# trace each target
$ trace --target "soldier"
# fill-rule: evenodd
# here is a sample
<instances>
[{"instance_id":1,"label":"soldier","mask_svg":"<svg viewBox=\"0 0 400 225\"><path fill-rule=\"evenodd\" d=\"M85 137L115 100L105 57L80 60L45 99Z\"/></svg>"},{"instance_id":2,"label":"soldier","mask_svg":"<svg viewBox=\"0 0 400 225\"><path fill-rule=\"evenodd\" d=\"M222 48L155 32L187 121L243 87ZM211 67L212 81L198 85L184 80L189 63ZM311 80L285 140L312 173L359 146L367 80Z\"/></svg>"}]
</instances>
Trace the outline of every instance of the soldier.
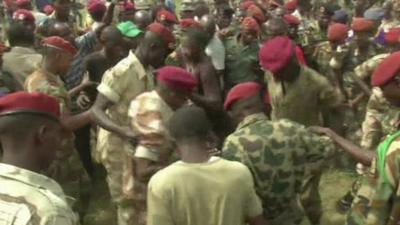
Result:
<instances>
[{"instance_id":1,"label":"soldier","mask_svg":"<svg viewBox=\"0 0 400 225\"><path fill-rule=\"evenodd\" d=\"M299 195L301 192L301 184L304 178L305 168L312 164L315 166L322 162L324 158L333 152L334 148L333 144L307 131L304 126L287 120L283 120L269 121L264 112L263 103L261 99L261 86L254 82L246 82L236 86L229 92L224 104L225 110L227 110L238 126L233 134L229 135L225 141L222 154L224 158L241 162L245 164L250 170L254 177L256 190L262 201L264 212L264 216L269 224L275 225L284 224L300 224L304 216L301 206L299 204ZM279 174L286 174L284 177Z\"/></svg>"},{"instance_id":2,"label":"soldier","mask_svg":"<svg viewBox=\"0 0 400 225\"><path fill-rule=\"evenodd\" d=\"M259 57L261 66L267 71L265 77L267 83L271 101L272 111L272 120L276 120L286 118L306 126L316 125L331 122L324 119L329 111L329 117L340 115L339 108L342 102L342 98L338 90L331 86L328 80L313 70L299 64L294 54L294 43L287 37L280 36L273 39L265 43L260 51ZM312 174L304 182L304 187L302 199L302 203L306 210L307 215L313 224L318 224L322 213L321 205L321 201L318 188L319 184L320 174Z\"/></svg>"},{"instance_id":3,"label":"soldier","mask_svg":"<svg viewBox=\"0 0 400 225\"><path fill-rule=\"evenodd\" d=\"M131 127L140 137L140 143L136 147L134 156L135 160L135 181L133 183L135 191L135 207L137 211L139 220L137 225L146 225L146 202L147 184L150 179L157 171L170 164L173 151L173 144L166 128L167 123L174 112L187 102L188 97L197 85L197 82L193 75L183 69L177 67L167 66L157 70L158 87L153 91L144 93L135 98L130 104L129 113Z\"/></svg>"},{"instance_id":4,"label":"soldier","mask_svg":"<svg viewBox=\"0 0 400 225\"><path fill-rule=\"evenodd\" d=\"M90 115L88 111L75 115L71 115L71 105L70 98L72 93L68 93L61 79L66 74L73 56L77 50L67 41L59 37L49 37L44 40L44 57L42 66L27 78L25 84L25 90L29 92L40 92L57 98L60 104L61 110L63 116L61 121L63 122L68 130L62 140L63 144L60 149L56 149L57 153L57 157L49 171L49 175L59 183L63 188L66 194L76 199L76 203L74 209L83 215L87 209L88 205L88 199L90 185L90 181L88 175L83 167L74 145L74 135L72 132L86 125L90 122ZM81 85L82 89L92 84L86 83Z\"/></svg>"},{"instance_id":5,"label":"soldier","mask_svg":"<svg viewBox=\"0 0 400 225\"><path fill-rule=\"evenodd\" d=\"M34 50L35 39L34 30L34 21L33 16L31 13L19 10L14 13L14 19L7 30L7 34L9 42L12 48L10 52L4 54L3 59L3 68L5 73L9 74L13 78L15 86L15 90L23 90L23 87L26 77L34 72L39 67L42 60L42 56Z\"/></svg>"},{"instance_id":6,"label":"soldier","mask_svg":"<svg viewBox=\"0 0 400 225\"><path fill-rule=\"evenodd\" d=\"M261 204L254 190L254 183L250 172L243 164L226 160L209 154L210 145L213 136L211 123L208 119L204 110L195 106L178 109L168 122L168 130L171 136L176 143L181 160L156 173L150 180L148 190L148 225L161 224L168 225L177 224L184 225L197 224L240 225L244 224L257 225L265 224L262 214Z\"/></svg>"},{"instance_id":7,"label":"soldier","mask_svg":"<svg viewBox=\"0 0 400 225\"><path fill-rule=\"evenodd\" d=\"M149 27L141 43L135 51L130 51L129 55L104 74L101 84L97 88L99 93L92 109L92 116L95 123L101 127L98 136L97 149L101 154L101 161L107 171L107 181L112 199L118 210L118 225L136 223L135 212L131 195L132 190L125 188L124 192L129 195L123 194L122 179L123 173L127 173L126 177L133 176L133 155L134 149L129 140L136 139L137 135L129 126L128 110L130 102L141 93L154 89L155 81L150 70L151 67L156 68L162 65L166 57L170 52L170 46L173 45L175 40L173 35L169 30L159 23L153 23Z\"/></svg>"},{"instance_id":8,"label":"soldier","mask_svg":"<svg viewBox=\"0 0 400 225\"><path fill-rule=\"evenodd\" d=\"M17 92L6 96L0 99L0 137L4 154L0 164L0 216L0 221L5 224L30 224L34 225L51 224L76 225L79 222L67 202L67 197L58 183L49 177L41 174L43 171L47 171L57 157L56 149L59 149L62 142L63 128L60 116L61 112L59 103L56 98L44 94L38 93Z\"/></svg>"},{"instance_id":9,"label":"soldier","mask_svg":"<svg viewBox=\"0 0 400 225\"><path fill-rule=\"evenodd\" d=\"M175 30L174 29L174 25L177 24L178 24L178 20L174 14L174 13L171 12L165 9L162 9L157 12L156 19L157 22L160 23L166 27L171 31Z\"/></svg>"},{"instance_id":10,"label":"soldier","mask_svg":"<svg viewBox=\"0 0 400 225\"><path fill-rule=\"evenodd\" d=\"M227 52L227 58L226 63L227 67L224 82L225 87L224 88L225 94L234 86L240 83L249 81L253 81L263 83L262 72L259 68L258 54L259 48L259 44L257 40L260 32L260 27L255 19L251 17L246 17L241 24L241 30L239 34L228 39L225 44Z\"/></svg>"}]
</instances>

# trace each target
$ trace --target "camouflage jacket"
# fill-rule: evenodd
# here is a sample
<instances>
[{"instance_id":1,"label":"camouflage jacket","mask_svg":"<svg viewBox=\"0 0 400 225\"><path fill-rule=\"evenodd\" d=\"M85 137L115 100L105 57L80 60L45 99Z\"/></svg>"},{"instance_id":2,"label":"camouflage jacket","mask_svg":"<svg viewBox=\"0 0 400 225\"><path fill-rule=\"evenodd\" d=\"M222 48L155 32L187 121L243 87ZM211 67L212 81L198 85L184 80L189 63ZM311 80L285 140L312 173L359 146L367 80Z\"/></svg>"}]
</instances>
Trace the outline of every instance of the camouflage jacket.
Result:
<instances>
[{"instance_id":1,"label":"camouflage jacket","mask_svg":"<svg viewBox=\"0 0 400 225\"><path fill-rule=\"evenodd\" d=\"M319 166L323 159L333 152L334 146L329 140L307 131L305 127L301 125L287 120L269 121L264 114L260 113L248 116L239 124L235 132L226 138L223 148L223 157L227 159L241 162L247 166L251 171L254 177L256 190L261 199L266 217L272 219L285 215L286 219L291 218L295 221L302 216L301 211L293 203L297 198L305 171L310 166Z\"/></svg>"}]
</instances>

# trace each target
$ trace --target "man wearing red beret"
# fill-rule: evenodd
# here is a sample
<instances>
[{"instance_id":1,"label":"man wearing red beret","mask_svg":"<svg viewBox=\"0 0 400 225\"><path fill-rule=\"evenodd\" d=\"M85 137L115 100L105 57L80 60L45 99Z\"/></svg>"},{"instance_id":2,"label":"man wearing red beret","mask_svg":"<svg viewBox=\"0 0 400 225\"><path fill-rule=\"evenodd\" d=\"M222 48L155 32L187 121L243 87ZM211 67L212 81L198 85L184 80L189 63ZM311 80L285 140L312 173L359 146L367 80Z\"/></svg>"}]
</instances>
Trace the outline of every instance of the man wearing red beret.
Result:
<instances>
[{"instance_id":1,"label":"man wearing red beret","mask_svg":"<svg viewBox=\"0 0 400 225\"><path fill-rule=\"evenodd\" d=\"M99 93L95 102L92 108L92 117L96 124L100 126L98 136L97 151L101 153L101 161L107 171L107 179L112 200L117 207L118 213L118 225L131 224L135 224L137 220L135 210L133 206L134 202L131 197L132 187L123 187L123 172L127 177L131 176L134 180L133 169L134 162L133 158L134 148L130 141L135 141L138 135L129 125L128 111L130 102L136 97L144 92L153 90L155 85L155 81L150 68L157 68L163 65L165 58L171 51L170 47L174 45L174 36L169 30L159 23L153 23L148 28L141 43L135 51L131 50L128 56L106 72L103 76L102 82L97 88Z\"/></svg>"},{"instance_id":2,"label":"man wearing red beret","mask_svg":"<svg viewBox=\"0 0 400 225\"><path fill-rule=\"evenodd\" d=\"M137 132L140 137L140 142L136 147L134 156L135 162L135 173L136 175L134 184L135 202L136 211L138 215L138 221L137 225L146 225L146 207L147 185L150 178L153 175L159 170L167 166L172 162L171 157L174 151L173 144L166 128L168 121L175 111L188 102L188 97L194 90L197 86L197 81L192 74L179 67L166 66L159 69L156 76L158 83L156 90L144 93L136 97L131 103L129 109L130 124L131 128ZM129 183L133 177L127 177L127 183Z\"/></svg>"},{"instance_id":3,"label":"man wearing red beret","mask_svg":"<svg viewBox=\"0 0 400 225\"><path fill-rule=\"evenodd\" d=\"M167 10L163 9L161 9L158 13L157 11L156 21L162 24L166 27L172 31L173 31L174 27L174 25L178 23L178 21L174 13L171 12Z\"/></svg>"},{"instance_id":4,"label":"man wearing red beret","mask_svg":"<svg viewBox=\"0 0 400 225\"><path fill-rule=\"evenodd\" d=\"M259 55L260 64L266 72L265 78L268 84L268 90L271 97L272 115L273 120L286 118L306 126L319 125L327 122L327 115L323 112L329 112L329 119L333 115L339 114L337 110L342 103L342 97L337 89L332 86L327 79L313 70L299 64L294 54L294 43L287 37L281 36L273 39L265 43L261 49ZM307 215L313 224L317 224L322 213L321 204L318 187L320 175L311 175L308 180L304 182L304 194L302 203L305 207Z\"/></svg>"},{"instance_id":5,"label":"man wearing red beret","mask_svg":"<svg viewBox=\"0 0 400 225\"><path fill-rule=\"evenodd\" d=\"M301 224L304 214L299 202L301 183L307 178L304 174L306 167L311 163L318 164L323 162L323 159L334 152L334 145L330 141L319 137L306 130L304 126L288 120L281 120L269 121L267 117L264 113L264 105L261 96L261 85L254 82L246 82L237 85L230 90L225 101L224 107L229 113L234 121L238 125L235 132L228 136L223 146L222 156L227 159L242 162L251 170L255 181L255 187L262 201L262 205L264 210L263 214L267 220L267 224L277 225L282 224ZM308 154L319 156L311 160L302 161L302 163L296 164L292 156L309 159ZM288 174L284 178L278 175L281 173ZM279 184L279 190L272 188Z\"/></svg>"},{"instance_id":6,"label":"man wearing red beret","mask_svg":"<svg viewBox=\"0 0 400 225\"><path fill-rule=\"evenodd\" d=\"M77 219L67 202L67 197L59 184L51 178L46 176L42 171L48 171L55 160L57 160L57 151L61 146L64 129L61 121L60 112L60 105L56 98L40 93L17 92L0 98L0 137L2 145L2 156L0 160L0 222L7 224L15 224L17 220L26 224L52 224L75 225L79 224Z\"/></svg>"},{"instance_id":7,"label":"man wearing red beret","mask_svg":"<svg viewBox=\"0 0 400 225\"><path fill-rule=\"evenodd\" d=\"M253 81L257 82L262 83L262 72L259 68L259 63L257 54L259 50L259 43L257 40L260 34L260 27L255 19L251 17L246 17L242 22L240 26L240 33L237 35L226 40L226 44L225 44L227 53L225 77L224 78L224 92L226 93L234 86L240 83L249 81Z\"/></svg>"},{"instance_id":8,"label":"man wearing red beret","mask_svg":"<svg viewBox=\"0 0 400 225\"><path fill-rule=\"evenodd\" d=\"M77 130L90 122L90 113L87 111L83 113L75 115L71 115L71 96L75 95L81 91L77 89L68 93L61 79L66 73L73 57L76 52L75 47L65 40L59 37L54 36L43 40L44 53L42 66L27 78L25 82L25 90L29 92L39 92L47 94L58 99L60 105L62 117L61 121L65 126L68 131L62 139L63 144L60 149L56 149L58 152L56 161L52 166L51 177L61 184L67 194L75 198L77 201L75 208L79 213L84 214L87 206L88 189L90 184L89 178L80 160L78 153L75 148L73 131ZM79 204L85 204L82 208L78 208ZM85 83L82 88L92 84Z\"/></svg>"}]
</instances>

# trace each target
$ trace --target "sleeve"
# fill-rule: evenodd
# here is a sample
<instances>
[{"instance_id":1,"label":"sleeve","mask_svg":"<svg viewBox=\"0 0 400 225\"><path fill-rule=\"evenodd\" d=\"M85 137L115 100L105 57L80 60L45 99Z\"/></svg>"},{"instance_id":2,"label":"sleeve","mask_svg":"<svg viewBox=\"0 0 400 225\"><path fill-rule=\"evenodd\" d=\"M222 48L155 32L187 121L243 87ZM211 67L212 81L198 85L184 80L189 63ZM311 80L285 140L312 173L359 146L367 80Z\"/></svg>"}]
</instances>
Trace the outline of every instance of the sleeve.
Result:
<instances>
[{"instance_id":1,"label":"sleeve","mask_svg":"<svg viewBox=\"0 0 400 225\"><path fill-rule=\"evenodd\" d=\"M117 66L106 71L100 84L97 88L98 92L105 96L106 97L111 101L115 103L119 102L122 94L126 88L128 84L128 76L132 75L131 74L127 74L125 70L124 69L120 69L118 68L119 64L117 64Z\"/></svg>"},{"instance_id":2,"label":"sleeve","mask_svg":"<svg viewBox=\"0 0 400 225\"><path fill-rule=\"evenodd\" d=\"M55 98L59 101L61 113L63 114L69 112L70 99L69 98L68 92L63 88L51 85L44 85L36 88L36 90L30 90L40 92L46 94Z\"/></svg>"},{"instance_id":3,"label":"sleeve","mask_svg":"<svg viewBox=\"0 0 400 225\"><path fill-rule=\"evenodd\" d=\"M83 35L76 38L75 41L76 45L79 49L84 48L89 49L93 48L96 44L97 40L96 35L94 31L91 31Z\"/></svg>"},{"instance_id":4,"label":"sleeve","mask_svg":"<svg viewBox=\"0 0 400 225\"><path fill-rule=\"evenodd\" d=\"M168 152L164 152L163 149L168 146L167 139L167 133L162 114L160 104L157 99L153 98L149 96L142 95L137 97L134 101L132 101L128 112L131 119L131 125L134 131L137 131L141 137L141 141L137 147L134 155L135 157L147 159L155 162L159 161L161 156L167 157Z\"/></svg>"},{"instance_id":5,"label":"sleeve","mask_svg":"<svg viewBox=\"0 0 400 225\"><path fill-rule=\"evenodd\" d=\"M355 75L359 78L363 80L367 79L368 78L371 76L375 69L381 61L376 59L375 57L364 62L355 68L354 71Z\"/></svg>"},{"instance_id":6,"label":"sleeve","mask_svg":"<svg viewBox=\"0 0 400 225\"><path fill-rule=\"evenodd\" d=\"M170 211L171 207L168 200L168 195L164 190L161 185L153 179L157 179L157 176L153 176L153 177L150 181L148 188L147 197L147 225L157 225L161 224L166 225L175 225Z\"/></svg>"},{"instance_id":7,"label":"sleeve","mask_svg":"<svg viewBox=\"0 0 400 225\"><path fill-rule=\"evenodd\" d=\"M215 39L214 43L209 46L206 48L206 52L211 58L213 65L214 66L216 70L224 70L225 68L225 48L221 41L219 39Z\"/></svg>"},{"instance_id":8,"label":"sleeve","mask_svg":"<svg viewBox=\"0 0 400 225\"><path fill-rule=\"evenodd\" d=\"M397 217L397 221L400 211L400 202L398 192L399 187L400 159L400 148L398 140L397 142L393 142L389 150L388 149L389 155L386 155L387 159L386 158L385 172L387 179L387 181L379 171L379 176L375 187L375 191L371 200L370 209L367 218L367 225L383 225L388 224L389 220Z\"/></svg>"},{"instance_id":9,"label":"sleeve","mask_svg":"<svg viewBox=\"0 0 400 225\"><path fill-rule=\"evenodd\" d=\"M241 154L240 149L241 147L239 143L238 139L233 136L229 136L225 141L223 145L222 152L222 158L232 161L236 161L239 162L244 163L243 155Z\"/></svg>"},{"instance_id":10,"label":"sleeve","mask_svg":"<svg viewBox=\"0 0 400 225\"><path fill-rule=\"evenodd\" d=\"M261 201L256 192L252 175L249 169L245 168L246 171L245 176L245 180L243 184L243 187L245 187L245 191L244 192L247 196L246 195L246 200L245 207L244 208L247 219L250 219L263 214L263 210L262 206Z\"/></svg>"},{"instance_id":11,"label":"sleeve","mask_svg":"<svg viewBox=\"0 0 400 225\"><path fill-rule=\"evenodd\" d=\"M323 162L326 158L333 156L336 151L336 148L334 144L331 139L325 136L321 136L308 130L304 127L299 127L297 132L300 138L301 138L306 150L306 161L311 165L313 164L318 165Z\"/></svg>"}]
</instances>

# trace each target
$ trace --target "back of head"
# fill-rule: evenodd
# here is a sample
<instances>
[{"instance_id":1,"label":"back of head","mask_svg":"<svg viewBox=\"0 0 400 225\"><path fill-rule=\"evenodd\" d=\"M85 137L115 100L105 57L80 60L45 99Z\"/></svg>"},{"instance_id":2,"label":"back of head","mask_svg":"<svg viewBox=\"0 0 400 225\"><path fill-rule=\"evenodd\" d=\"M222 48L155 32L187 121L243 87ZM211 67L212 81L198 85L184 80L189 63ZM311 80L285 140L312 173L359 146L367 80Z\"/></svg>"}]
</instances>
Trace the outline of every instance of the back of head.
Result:
<instances>
[{"instance_id":1,"label":"back of head","mask_svg":"<svg viewBox=\"0 0 400 225\"><path fill-rule=\"evenodd\" d=\"M204 31L197 29L189 29L188 31L184 33L184 35L183 39L192 43L197 47L200 49L205 49L207 45L209 40L208 36Z\"/></svg>"},{"instance_id":2,"label":"back of head","mask_svg":"<svg viewBox=\"0 0 400 225\"><path fill-rule=\"evenodd\" d=\"M177 143L195 141L193 140L201 141L206 140L211 131L212 127L210 122L207 117L206 113L202 108L195 106L186 106L188 107L183 107L176 111L169 121L168 123L168 127L171 137L175 139Z\"/></svg>"},{"instance_id":3,"label":"back of head","mask_svg":"<svg viewBox=\"0 0 400 225\"><path fill-rule=\"evenodd\" d=\"M285 35L288 33L288 25L286 21L282 18L278 17L274 17L267 21L263 26L263 32L268 34L269 36L273 37Z\"/></svg>"},{"instance_id":4,"label":"back of head","mask_svg":"<svg viewBox=\"0 0 400 225\"><path fill-rule=\"evenodd\" d=\"M14 46L23 45L33 45L34 43L34 31L26 27L23 23L19 22L12 22L7 31L7 34L9 42L12 47Z\"/></svg>"},{"instance_id":5,"label":"back of head","mask_svg":"<svg viewBox=\"0 0 400 225\"><path fill-rule=\"evenodd\" d=\"M204 29L209 35L214 35L214 34L216 30L216 22L215 18L211 15L205 15L201 17L200 23L201 25Z\"/></svg>"}]
</instances>

